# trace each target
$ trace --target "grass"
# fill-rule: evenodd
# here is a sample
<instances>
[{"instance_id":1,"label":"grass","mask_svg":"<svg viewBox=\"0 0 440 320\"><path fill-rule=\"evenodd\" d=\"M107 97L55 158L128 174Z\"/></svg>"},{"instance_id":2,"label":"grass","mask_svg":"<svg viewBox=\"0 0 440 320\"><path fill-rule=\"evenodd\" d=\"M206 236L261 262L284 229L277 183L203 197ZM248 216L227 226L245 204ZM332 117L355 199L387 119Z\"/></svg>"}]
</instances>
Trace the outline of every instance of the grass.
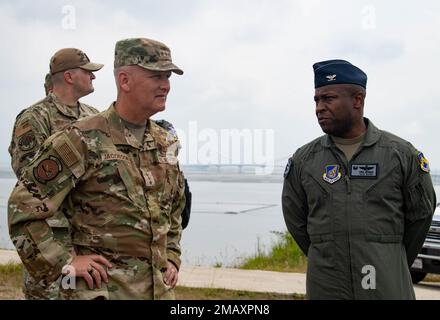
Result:
<instances>
[{"instance_id":1,"label":"grass","mask_svg":"<svg viewBox=\"0 0 440 320\"><path fill-rule=\"evenodd\" d=\"M22 290L23 272L22 265L18 264L9 263L7 264L0 264L0 299L23 299L24 297Z\"/></svg>"},{"instance_id":2,"label":"grass","mask_svg":"<svg viewBox=\"0 0 440 320\"><path fill-rule=\"evenodd\" d=\"M233 290L220 289L208 288L193 288L177 286L175 291L176 299L181 300L301 300L305 299L305 296L300 294L284 294L261 292L256 292Z\"/></svg>"},{"instance_id":3,"label":"grass","mask_svg":"<svg viewBox=\"0 0 440 320\"><path fill-rule=\"evenodd\" d=\"M428 273L423 281L426 282L433 282L437 283L440 282L440 275L438 274L434 274Z\"/></svg>"},{"instance_id":4,"label":"grass","mask_svg":"<svg viewBox=\"0 0 440 320\"><path fill-rule=\"evenodd\" d=\"M272 245L271 249L267 252L264 251L260 244L258 244L256 254L247 258L239 265L236 267L243 269L249 269L266 270L284 272L297 272L302 273L306 272L307 266L307 259L298 246L293 238L288 231L280 232L273 231L271 232L277 235L277 240Z\"/></svg>"},{"instance_id":5,"label":"grass","mask_svg":"<svg viewBox=\"0 0 440 320\"><path fill-rule=\"evenodd\" d=\"M299 300L304 299L304 296L299 294L287 294L267 293L233 290L206 288L193 288L177 286L175 290L176 299L181 300ZM0 265L0 300L10 300L25 299L22 291L23 271L21 264L11 264Z\"/></svg>"}]
</instances>

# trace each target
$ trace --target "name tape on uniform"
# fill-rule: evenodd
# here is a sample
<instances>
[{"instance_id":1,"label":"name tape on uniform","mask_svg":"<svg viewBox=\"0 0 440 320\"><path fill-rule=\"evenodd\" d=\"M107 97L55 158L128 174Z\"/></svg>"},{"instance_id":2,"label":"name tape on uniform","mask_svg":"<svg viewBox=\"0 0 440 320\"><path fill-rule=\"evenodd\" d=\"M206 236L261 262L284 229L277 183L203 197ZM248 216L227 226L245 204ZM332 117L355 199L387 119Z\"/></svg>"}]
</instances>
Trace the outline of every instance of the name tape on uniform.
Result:
<instances>
[{"instance_id":1,"label":"name tape on uniform","mask_svg":"<svg viewBox=\"0 0 440 320\"><path fill-rule=\"evenodd\" d=\"M355 178L377 179L379 166L378 164L351 164L350 171L350 177Z\"/></svg>"}]
</instances>

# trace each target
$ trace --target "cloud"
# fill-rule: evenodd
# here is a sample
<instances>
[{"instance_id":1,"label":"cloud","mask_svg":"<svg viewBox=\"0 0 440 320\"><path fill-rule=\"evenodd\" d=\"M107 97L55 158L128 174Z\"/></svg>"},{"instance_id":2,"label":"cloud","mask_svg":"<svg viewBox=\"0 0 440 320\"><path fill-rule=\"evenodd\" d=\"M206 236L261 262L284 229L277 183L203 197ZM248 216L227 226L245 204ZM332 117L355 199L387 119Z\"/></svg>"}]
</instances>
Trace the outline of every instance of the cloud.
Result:
<instances>
[{"instance_id":1,"label":"cloud","mask_svg":"<svg viewBox=\"0 0 440 320\"><path fill-rule=\"evenodd\" d=\"M155 117L169 119L176 127L186 130L190 121L197 120L199 128L226 129L230 128L273 129L275 133L275 158L283 158L292 153L300 146L321 134L314 115L312 64L317 61L334 58L348 59L365 70L369 77L366 113L380 127L414 141L429 156L433 167L440 167L440 151L435 140L440 112L438 106L439 94L436 84L440 50L438 32L440 25L435 14L440 8L435 1L427 1L423 7L414 6L412 1L389 2L371 1L353 2L342 0L332 2L315 0L311 1L159 1L71 1L67 3L44 0L36 2L21 1L0 4L0 19L5 27L0 32L2 43L6 44L0 54L4 75L0 80L2 102L6 105L0 126L2 132L11 132L16 113L43 97L42 81L47 70L50 56L61 47L80 47L93 59L106 65L96 75L95 92L81 100L104 110L116 98L112 71L114 43L119 39L140 36L161 40L170 46L175 63L185 71L184 76L172 76L172 89L166 111ZM62 29L63 14L62 9L65 4L74 5L76 18L76 30ZM0 140L0 148L6 150L10 137L6 133ZM3 152L0 163L9 163L9 157Z\"/></svg>"}]
</instances>

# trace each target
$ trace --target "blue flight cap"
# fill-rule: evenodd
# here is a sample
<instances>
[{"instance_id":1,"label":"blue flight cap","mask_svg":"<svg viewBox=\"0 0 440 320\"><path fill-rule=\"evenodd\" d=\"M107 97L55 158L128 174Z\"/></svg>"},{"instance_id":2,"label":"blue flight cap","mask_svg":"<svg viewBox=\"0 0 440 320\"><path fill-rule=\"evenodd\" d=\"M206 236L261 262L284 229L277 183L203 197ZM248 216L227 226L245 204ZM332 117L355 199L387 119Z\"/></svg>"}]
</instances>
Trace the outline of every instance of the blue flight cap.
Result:
<instances>
[{"instance_id":1,"label":"blue flight cap","mask_svg":"<svg viewBox=\"0 0 440 320\"><path fill-rule=\"evenodd\" d=\"M329 60L315 63L313 66L315 78L315 89L323 86L335 84L353 84L361 86L366 88L367 80L367 76L362 70L348 62L348 61L336 59L337 60Z\"/></svg>"}]
</instances>

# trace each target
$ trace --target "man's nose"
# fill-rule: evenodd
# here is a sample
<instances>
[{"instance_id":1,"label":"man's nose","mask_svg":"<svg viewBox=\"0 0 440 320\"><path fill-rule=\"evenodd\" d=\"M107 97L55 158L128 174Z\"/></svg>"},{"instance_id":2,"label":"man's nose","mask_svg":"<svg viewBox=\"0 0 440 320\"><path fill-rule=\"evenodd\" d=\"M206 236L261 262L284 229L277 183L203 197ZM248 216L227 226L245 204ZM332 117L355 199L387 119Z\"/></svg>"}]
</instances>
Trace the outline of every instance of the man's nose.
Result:
<instances>
[{"instance_id":1,"label":"man's nose","mask_svg":"<svg viewBox=\"0 0 440 320\"><path fill-rule=\"evenodd\" d=\"M90 76L91 80L93 80L97 77L94 75L94 73L91 72Z\"/></svg>"},{"instance_id":2,"label":"man's nose","mask_svg":"<svg viewBox=\"0 0 440 320\"><path fill-rule=\"evenodd\" d=\"M326 105L325 104L322 100L318 100L316 103L316 112L317 114L324 111L326 109Z\"/></svg>"},{"instance_id":3,"label":"man's nose","mask_svg":"<svg viewBox=\"0 0 440 320\"><path fill-rule=\"evenodd\" d=\"M170 89L170 82L168 78L165 78L161 83L160 88L164 90L169 91Z\"/></svg>"}]
</instances>

